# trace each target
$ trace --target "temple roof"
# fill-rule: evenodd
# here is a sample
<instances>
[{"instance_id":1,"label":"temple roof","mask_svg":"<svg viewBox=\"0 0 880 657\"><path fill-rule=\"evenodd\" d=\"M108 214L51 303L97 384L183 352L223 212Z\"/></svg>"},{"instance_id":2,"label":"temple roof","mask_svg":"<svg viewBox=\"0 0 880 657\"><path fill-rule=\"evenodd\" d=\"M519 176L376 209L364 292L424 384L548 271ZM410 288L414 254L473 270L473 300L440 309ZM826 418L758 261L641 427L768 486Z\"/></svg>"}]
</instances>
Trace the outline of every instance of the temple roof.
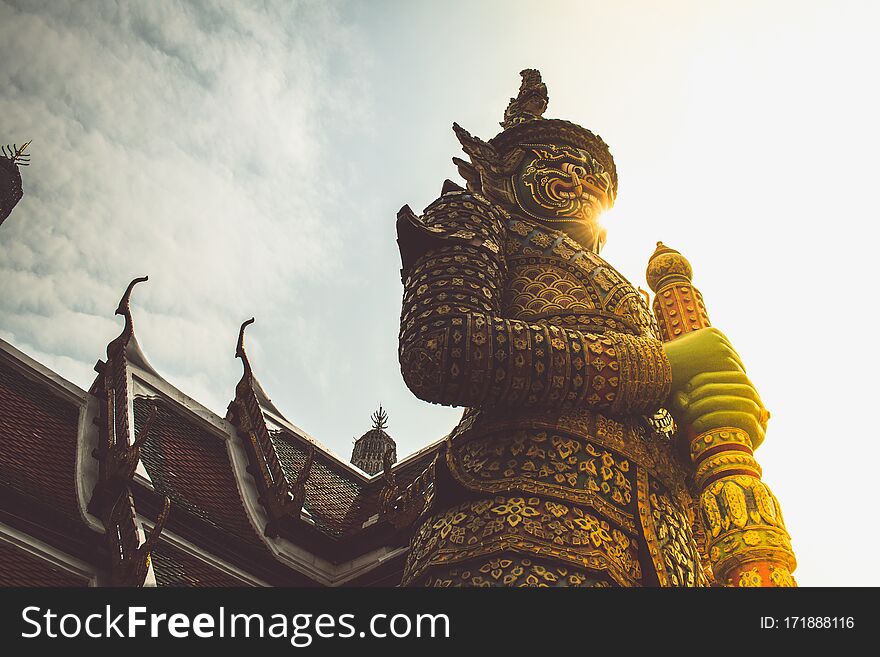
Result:
<instances>
[{"instance_id":1,"label":"temple roof","mask_svg":"<svg viewBox=\"0 0 880 657\"><path fill-rule=\"evenodd\" d=\"M139 586L152 581L165 586L330 585L356 581L393 583L407 550L406 538L393 523L396 497L432 463L443 442L438 441L396 464L396 445L385 429L387 416L380 407L372 427L359 440L371 462L350 463L289 421L255 378L244 350L244 328L254 320L243 323L236 352L245 366L227 418L220 417L171 384L149 363L135 333L130 300L136 284L148 281L146 276L131 280L115 312L125 318L121 333L107 345L106 359L96 363L97 378L86 393L0 339L0 563L13 564L19 579L0 572L0 584L88 585L97 582ZM2 221L22 195L17 163L25 148L15 150L15 158L0 157Z\"/></svg>"},{"instance_id":2,"label":"temple roof","mask_svg":"<svg viewBox=\"0 0 880 657\"><path fill-rule=\"evenodd\" d=\"M331 536L338 538L354 535L361 531L371 518L379 513L379 499L384 483L381 477L377 476L368 479L348 467L342 467L338 460L318 452L306 482L306 493L303 508L316 527ZM272 435L273 442L277 447L282 466L289 481L293 481L301 471L305 461L306 445L301 439L287 432L279 432ZM440 444L435 442L434 449L423 450L396 466L393 470L404 487L421 473L432 461Z\"/></svg>"},{"instance_id":3,"label":"temple roof","mask_svg":"<svg viewBox=\"0 0 880 657\"><path fill-rule=\"evenodd\" d=\"M133 402L135 430L136 435L142 429L152 406L156 406L158 413L149 438L141 449L141 458L155 490L171 498L175 513L185 511L237 538L261 548L265 547L250 522L242 501L238 495L234 472L224 443L165 400L153 397L136 397Z\"/></svg>"},{"instance_id":4,"label":"temple roof","mask_svg":"<svg viewBox=\"0 0 880 657\"><path fill-rule=\"evenodd\" d=\"M47 522L47 536L54 549L78 549L79 559L106 560L103 522L86 508L99 480L98 460L108 457L99 447L111 430L118 445L136 453L137 467L130 482L133 514L145 528L162 525L151 565L158 585L232 586L245 584L332 585L347 581L393 580L394 568L401 568L408 542L383 514L383 496L406 487L430 465L443 443L439 440L384 471L371 476L338 456L287 419L256 380L243 349L243 330L238 344L246 369L225 420L170 384L148 362L134 332L130 302L132 289L145 278L131 282L116 311L126 320L121 334L108 345L107 360L97 364L98 377L88 393L67 382L0 339L0 429L5 445L0 452L0 492L12 490L34 519L12 518L26 526ZM361 439L379 438L383 445L395 445L384 429L384 411ZM51 529L59 515L80 528L75 538ZM62 570L57 582L83 583L86 579ZM53 568L42 564L45 582L55 582ZM170 513L162 519L164 497L170 498ZM3 502L0 506L0 521L11 518Z\"/></svg>"},{"instance_id":5,"label":"temple roof","mask_svg":"<svg viewBox=\"0 0 880 657\"><path fill-rule=\"evenodd\" d=\"M241 586L242 580L211 566L191 552L178 548L164 540L152 553L153 562L155 566L155 574L158 586L183 587L220 587Z\"/></svg>"},{"instance_id":6,"label":"temple roof","mask_svg":"<svg viewBox=\"0 0 880 657\"><path fill-rule=\"evenodd\" d=\"M20 360L25 356L4 342L0 351L0 436L3 445L0 451L0 485L6 486L42 506L64 514L70 518L79 519L76 481L77 439L81 409L86 393L81 390L82 399L77 400L74 386L69 384L66 390L45 377L30 359Z\"/></svg>"},{"instance_id":7,"label":"temple roof","mask_svg":"<svg viewBox=\"0 0 880 657\"><path fill-rule=\"evenodd\" d=\"M3 582L4 586L29 587L79 587L88 585L88 579L52 564L28 551L7 543L0 541L0 560L5 576Z\"/></svg>"}]
</instances>

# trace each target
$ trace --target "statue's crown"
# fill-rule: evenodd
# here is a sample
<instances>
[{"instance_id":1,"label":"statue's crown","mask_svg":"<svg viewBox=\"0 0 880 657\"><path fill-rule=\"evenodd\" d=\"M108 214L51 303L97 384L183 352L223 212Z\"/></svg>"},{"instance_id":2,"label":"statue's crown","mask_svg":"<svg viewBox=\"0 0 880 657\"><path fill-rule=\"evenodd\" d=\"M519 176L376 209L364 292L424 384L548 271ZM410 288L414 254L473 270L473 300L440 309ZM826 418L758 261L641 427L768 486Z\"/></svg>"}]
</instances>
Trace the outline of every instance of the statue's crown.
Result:
<instances>
[{"instance_id":1,"label":"statue's crown","mask_svg":"<svg viewBox=\"0 0 880 657\"><path fill-rule=\"evenodd\" d=\"M504 120L499 124L505 129L526 121L541 119L548 105L549 98L546 85L542 81L540 72L535 69L526 69L520 72L522 80L519 92L516 98L511 98L504 115Z\"/></svg>"},{"instance_id":2,"label":"statue's crown","mask_svg":"<svg viewBox=\"0 0 880 657\"><path fill-rule=\"evenodd\" d=\"M549 143L564 144L585 150L601 163L611 177L615 196L617 191L617 175L615 163L607 145L600 137L589 130L569 121L543 118L549 99L546 85L542 81L541 73L535 69L525 69L520 73L522 80L518 96L510 100L501 123L503 131L488 142L496 151L502 154L522 144Z\"/></svg>"}]
</instances>

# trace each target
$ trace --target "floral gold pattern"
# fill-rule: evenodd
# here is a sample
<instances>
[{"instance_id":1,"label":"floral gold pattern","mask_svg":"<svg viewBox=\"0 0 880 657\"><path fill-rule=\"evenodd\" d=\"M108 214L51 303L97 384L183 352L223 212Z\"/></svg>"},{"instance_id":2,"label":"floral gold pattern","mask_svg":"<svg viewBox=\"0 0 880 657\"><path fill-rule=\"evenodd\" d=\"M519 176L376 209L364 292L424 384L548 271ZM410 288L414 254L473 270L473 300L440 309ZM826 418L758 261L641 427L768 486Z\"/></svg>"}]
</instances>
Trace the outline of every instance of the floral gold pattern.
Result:
<instances>
[{"instance_id":1,"label":"floral gold pattern","mask_svg":"<svg viewBox=\"0 0 880 657\"><path fill-rule=\"evenodd\" d=\"M424 582L424 586L437 587L589 587L606 588L614 585L605 578L547 560L526 558L511 552L483 562L478 560L467 565L435 570Z\"/></svg>"},{"instance_id":2,"label":"floral gold pattern","mask_svg":"<svg viewBox=\"0 0 880 657\"><path fill-rule=\"evenodd\" d=\"M708 584L701 561L700 553L692 532L692 523L684 511L688 505L673 499L672 495L657 481L640 471L638 481L639 513L649 551L661 586L685 587L704 586Z\"/></svg>"},{"instance_id":3,"label":"floral gold pattern","mask_svg":"<svg viewBox=\"0 0 880 657\"><path fill-rule=\"evenodd\" d=\"M513 488L587 506L611 519L632 534L636 534L635 507L635 468L627 458L579 437L542 431L520 430L511 437L507 432L492 433L467 442L451 453L450 471L470 490L486 492L502 492Z\"/></svg>"},{"instance_id":4,"label":"floral gold pattern","mask_svg":"<svg viewBox=\"0 0 880 657\"><path fill-rule=\"evenodd\" d=\"M498 496L460 504L427 519L414 537L404 576L404 584L417 579L434 567L445 564L467 562L479 557L512 553L550 558L557 564L565 564L599 574L605 573L620 585L639 585L642 577L638 554L638 544L618 527L578 506L549 501L536 497Z\"/></svg>"}]
</instances>

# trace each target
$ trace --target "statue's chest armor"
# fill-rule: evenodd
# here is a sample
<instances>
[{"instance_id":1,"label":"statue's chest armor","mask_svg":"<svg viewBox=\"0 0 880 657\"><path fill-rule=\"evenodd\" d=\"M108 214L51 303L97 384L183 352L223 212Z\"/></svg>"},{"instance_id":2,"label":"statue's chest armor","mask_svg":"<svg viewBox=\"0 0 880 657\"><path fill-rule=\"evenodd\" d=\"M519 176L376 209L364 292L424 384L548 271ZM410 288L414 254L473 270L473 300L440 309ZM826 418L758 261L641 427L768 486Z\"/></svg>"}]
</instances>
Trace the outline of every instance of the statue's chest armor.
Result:
<instances>
[{"instance_id":1,"label":"statue's chest armor","mask_svg":"<svg viewBox=\"0 0 880 657\"><path fill-rule=\"evenodd\" d=\"M508 272L502 303L504 315L509 318L560 325L600 333L608 330L642 336L658 337L658 328L642 294L611 266L595 253L586 250L565 234L519 220L511 220L508 229L505 250Z\"/></svg>"}]
</instances>

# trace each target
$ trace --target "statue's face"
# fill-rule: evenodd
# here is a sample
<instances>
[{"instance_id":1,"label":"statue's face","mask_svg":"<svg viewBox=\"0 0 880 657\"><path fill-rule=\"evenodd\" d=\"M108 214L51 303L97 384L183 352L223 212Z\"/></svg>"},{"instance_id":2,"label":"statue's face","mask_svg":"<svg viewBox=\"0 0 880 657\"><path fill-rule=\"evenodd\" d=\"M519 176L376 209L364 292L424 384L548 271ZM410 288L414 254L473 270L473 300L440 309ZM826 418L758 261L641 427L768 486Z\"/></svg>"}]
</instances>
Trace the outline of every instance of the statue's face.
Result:
<instances>
[{"instance_id":1,"label":"statue's face","mask_svg":"<svg viewBox=\"0 0 880 657\"><path fill-rule=\"evenodd\" d=\"M604 230L598 224L599 214L613 204L613 191L611 177L601 164L586 151L572 147L549 144L526 144L521 146L526 154L513 177L512 183L517 205L527 215L558 230L564 230L586 247L598 252L604 242Z\"/></svg>"}]
</instances>

